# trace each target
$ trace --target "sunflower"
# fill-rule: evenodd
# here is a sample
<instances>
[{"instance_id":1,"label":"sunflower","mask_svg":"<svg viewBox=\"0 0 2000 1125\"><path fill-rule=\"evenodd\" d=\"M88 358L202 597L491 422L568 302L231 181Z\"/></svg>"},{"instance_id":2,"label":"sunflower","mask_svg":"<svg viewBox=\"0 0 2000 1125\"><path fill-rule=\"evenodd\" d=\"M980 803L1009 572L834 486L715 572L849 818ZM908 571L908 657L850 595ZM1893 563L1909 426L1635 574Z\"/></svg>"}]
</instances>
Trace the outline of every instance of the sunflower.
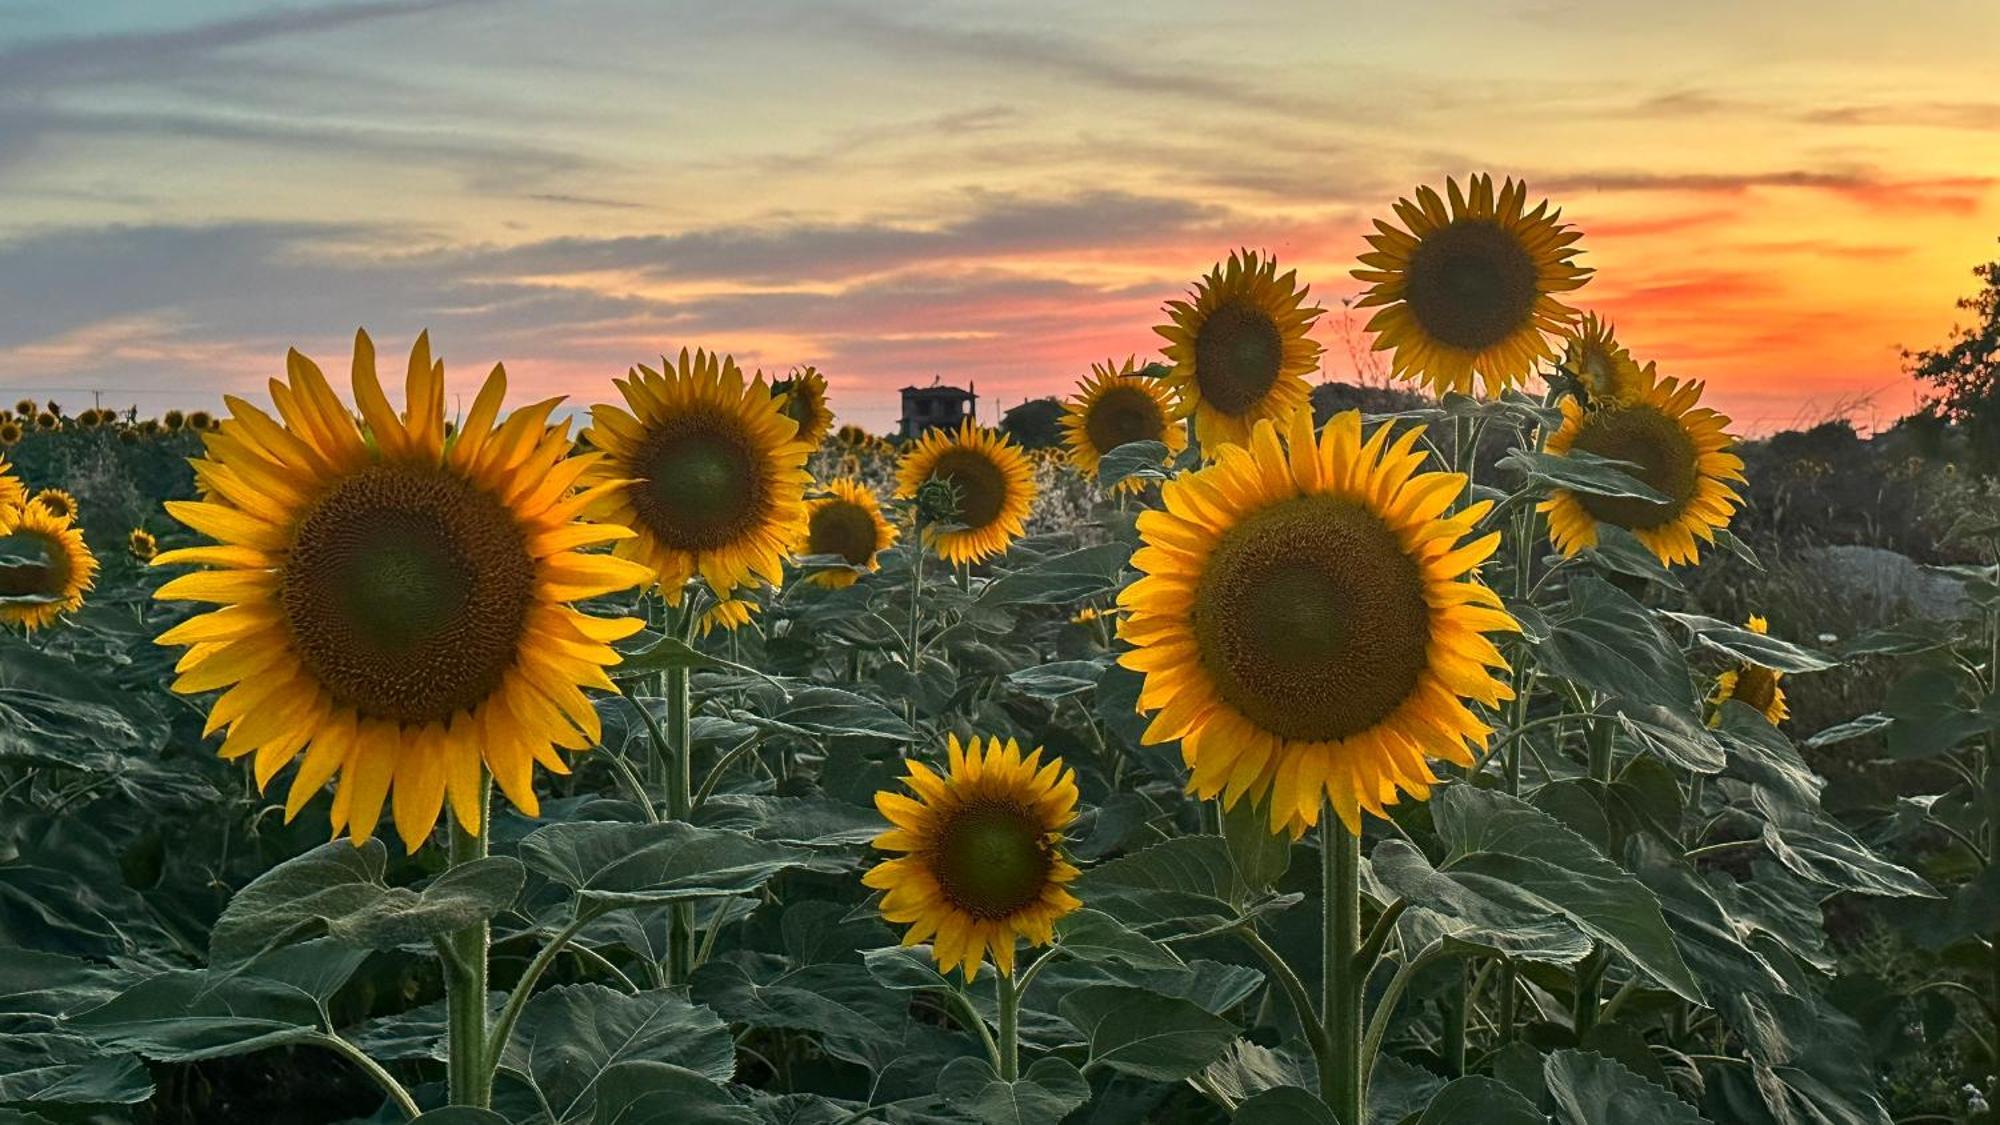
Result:
<instances>
[{"instance_id":1,"label":"sunflower","mask_svg":"<svg viewBox=\"0 0 2000 1125\"><path fill-rule=\"evenodd\" d=\"M1408 230L1378 220L1354 277L1372 285L1355 307L1382 306L1365 327L1376 335L1373 350L1394 349L1390 369L1399 377L1419 380L1437 393L1471 394L1475 371L1489 396L1525 381L1538 361L1556 358L1545 333L1563 333L1577 314L1553 295L1583 286L1591 271L1573 264L1579 232L1562 223L1546 201L1525 212L1526 185L1508 179L1496 196L1490 175L1472 176L1467 193L1448 178L1449 209L1434 188L1419 187L1415 201L1400 199L1394 209Z\"/></svg>"},{"instance_id":2,"label":"sunflower","mask_svg":"<svg viewBox=\"0 0 2000 1125\"><path fill-rule=\"evenodd\" d=\"M1631 357L1629 350L1618 343L1612 326L1592 313L1586 313L1567 342L1562 365L1583 389L1588 401L1592 404L1629 401L1641 395L1650 380Z\"/></svg>"},{"instance_id":3,"label":"sunflower","mask_svg":"<svg viewBox=\"0 0 2000 1125\"><path fill-rule=\"evenodd\" d=\"M19 421L10 418L5 420L0 420L0 447L12 446L20 441L24 433L22 425Z\"/></svg>"},{"instance_id":4,"label":"sunflower","mask_svg":"<svg viewBox=\"0 0 2000 1125\"><path fill-rule=\"evenodd\" d=\"M968 418L956 430L932 428L903 455L897 469L897 499L915 499L921 486L934 479L950 483L956 496L955 531L924 530L924 544L953 564L978 562L1004 551L1013 540L1023 533L1037 489L1029 460L1009 436L981 428Z\"/></svg>"},{"instance_id":5,"label":"sunflower","mask_svg":"<svg viewBox=\"0 0 2000 1125\"><path fill-rule=\"evenodd\" d=\"M162 422L167 430L178 432L186 427L186 417L180 410L169 410L162 416Z\"/></svg>"},{"instance_id":6,"label":"sunflower","mask_svg":"<svg viewBox=\"0 0 2000 1125\"><path fill-rule=\"evenodd\" d=\"M499 366L486 378L455 441L444 441L444 375L421 335L410 357L405 415L398 417L377 379L373 346L364 332L356 337L352 384L365 427L357 424L314 363L293 350L286 380L269 383L278 419L235 397L195 470L211 499L167 503L169 513L218 544L163 552L154 564L197 563L214 567L169 581L155 596L221 605L162 633L156 643L187 646L173 690L186 694L228 689L214 702L204 734L227 728L220 752L227 760L253 754L259 787L303 752L287 801L288 819L337 774L332 826L358 843L370 838L390 797L396 829L411 850L428 838L448 795L457 824L472 834L482 830L481 764L516 806L536 816L532 766L569 772L555 748L584 750L600 737L599 720L582 687L615 690L602 669L620 661L608 644L638 631L641 620L586 617L564 603L627 589L651 577L639 564L577 549L630 536L628 529L574 522L614 485L571 494L596 457L571 457L567 424L550 425L553 398L499 418L507 380Z\"/></svg>"},{"instance_id":7,"label":"sunflower","mask_svg":"<svg viewBox=\"0 0 2000 1125\"><path fill-rule=\"evenodd\" d=\"M1185 427L1175 417L1171 396L1164 381L1136 375L1136 357L1128 357L1121 368L1112 361L1092 365L1092 374L1067 401L1062 419L1069 460L1085 478L1095 481L1102 457L1115 447L1135 441L1157 441L1166 445L1168 463L1188 445ZM1129 478L1118 485L1119 491L1136 492L1144 490L1145 481Z\"/></svg>"},{"instance_id":8,"label":"sunflower","mask_svg":"<svg viewBox=\"0 0 2000 1125\"><path fill-rule=\"evenodd\" d=\"M661 372L640 365L616 383L631 411L603 403L591 408L592 424L581 436L606 455L589 479L620 482L593 507L591 518L630 527L636 535L617 544L614 551L656 570L663 595L678 606L687 580L700 573L719 598L760 580L776 587L782 580L782 560L804 524L805 463L813 448L796 438L797 428L759 378L747 386L733 358L682 349L678 365L663 360Z\"/></svg>"},{"instance_id":9,"label":"sunflower","mask_svg":"<svg viewBox=\"0 0 2000 1125\"><path fill-rule=\"evenodd\" d=\"M1745 661L1738 668L1724 671L1718 676L1712 701L1718 709L1717 721L1721 705L1731 700L1745 704L1760 712L1774 726L1788 720L1789 711L1784 692L1779 684L1783 672ZM1768 633L1768 622L1763 616L1752 615L1746 623L1749 631L1762 635Z\"/></svg>"},{"instance_id":10,"label":"sunflower","mask_svg":"<svg viewBox=\"0 0 2000 1125\"><path fill-rule=\"evenodd\" d=\"M1294 415L1284 445L1271 423L1257 425L1248 448L1232 447L1217 464L1165 484L1162 510L1142 512L1137 526L1144 544L1131 563L1145 575L1122 592L1119 636L1135 646L1120 661L1145 675L1138 706L1156 715L1144 736L1148 744L1180 739L1192 791L1204 799L1220 795L1226 805L1270 795L1270 827L1297 835L1316 822L1325 799L1350 831L1358 832L1360 809L1382 816L1401 790L1422 800L1434 781L1427 757L1471 765L1469 749L1491 733L1466 700L1492 707L1514 694L1493 672L1507 667L1487 633L1519 629L1495 593L1468 577L1500 541L1497 532L1461 544L1491 505L1484 501L1444 514L1465 489L1463 474L1419 473L1422 427L1408 427L1392 441L1388 424L1364 437L1359 413L1337 415L1315 439L1309 415Z\"/></svg>"},{"instance_id":11,"label":"sunflower","mask_svg":"<svg viewBox=\"0 0 2000 1125\"><path fill-rule=\"evenodd\" d=\"M1569 398L1562 399L1563 423L1545 444L1549 452L1563 455L1574 449L1638 466L1626 471L1668 499L1662 502L1626 497L1607 497L1557 489L1539 508L1548 515L1552 541L1566 557L1597 544L1597 525L1607 522L1627 529L1666 566L1698 560L1697 538L1712 543L1715 531L1727 526L1740 499L1729 482L1743 482L1743 461L1729 450L1734 440L1725 430L1730 420L1711 409L1698 407L1703 384L1658 378L1649 364L1629 400L1589 409Z\"/></svg>"},{"instance_id":12,"label":"sunflower","mask_svg":"<svg viewBox=\"0 0 2000 1125\"><path fill-rule=\"evenodd\" d=\"M797 439L814 449L818 448L832 428L834 418L827 402L827 382L814 366L808 365L794 372L787 380L772 385L772 393L781 397L781 409L798 427Z\"/></svg>"},{"instance_id":13,"label":"sunflower","mask_svg":"<svg viewBox=\"0 0 2000 1125\"><path fill-rule=\"evenodd\" d=\"M855 569L879 570L878 554L895 542L898 532L884 517L878 498L864 483L852 478L838 478L826 484L828 495L808 501L808 520L796 554L838 556L849 565L818 570L807 577L808 582L829 588L843 588L853 585L860 577Z\"/></svg>"},{"instance_id":14,"label":"sunflower","mask_svg":"<svg viewBox=\"0 0 2000 1125\"><path fill-rule=\"evenodd\" d=\"M875 806L893 827L873 840L874 848L905 854L872 867L863 877L865 885L885 892L879 907L887 922L910 925L901 942L905 947L929 940L941 972L961 971L969 983L989 954L1001 975L1013 975L1017 938L1039 947L1052 940L1054 922L1082 905L1065 888L1079 873L1061 853L1062 833L1074 818L1078 793L1073 772L1053 756L1044 765L1040 748L1024 757L1015 739L975 738L963 746L954 734L948 737L949 775L942 777L918 760L907 761L904 782L915 798L887 790L876 793Z\"/></svg>"},{"instance_id":15,"label":"sunflower","mask_svg":"<svg viewBox=\"0 0 2000 1125\"><path fill-rule=\"evenodd\" d=\"M697 635L705 638L718 629L729 633L751 624L754 614L761 612L762 606L754 600L738 596L716 600L696 620Z\"/></svg>"},{"instance_id":16,"label":"sunflower","mask_svg":"<svg viewBox=\"0 0 2000 1125\"><path fill-rule=\"evenodd\" d=\"M33 495L28 502L42 507L59 519L68 521L76 519L78 509L77 503L73 495L64 490L53 488L44 488Z\"/></svg>"},{"instance_id":17,"label":"sunflower","mask_svg":"<svg viewBox=\"0 0 2000 1125\"><path fill-rule=\"evenodd\" d=\"M23 506L28 501L25 487L19 479L12 475L13 467L4 457L0 457L0 512Z\"/></svg>"},{"instance_id":18,"label":"sunflower","mask_svg":"<svg viewBox=\"0 0 2000 1125\"><path fill-rule=\"evenodd\" d=\"M19 625L30 631L52 624L59 615L79 609L94 583L98 562L71 520L57 516L38 503L30 503L21 508L0 504L0 623Z\"/></svg>"},{"instance_id":19,"label":"sunflower","mask_svg":"<svg viewBox=\"0 0 2000 1125\"><path fill-rule=\"evenodd\" d=\"M14 413L23 418L31 418L38 412L39 406L33 399L23 399L17 401L14 407Z\"/></svg>"},{"instance_id":20,"label":"sunflower","mask_svg":"<svg viewBox=\"0 0 2000 1125\"><path fill-rule=\"evenodd\" d=\"M147 530L134 528L128 535L128 550L133 558L142 562L151 561L158 553L157 539Z\"/></svg>"},{"instance_id":21,"label":"sunflower","mask_svg":"<svg viewBox=\"0 0 2000 1125\"><path fill-rule=\"evenodd\" d=\"M1254 423L1261 419L1281 420L1307 405L1309 390L1305 376L1316 369L1321 347L1308 334L1321 309L1302 307L1308 292L1297 284L1295 271L1278 277L1275 259L1241 250L1216 267L1198 284L1187 301L1169 301L1166 307L1172 323L1154 328L1168 342L1163 352L1173 366L1165 380L1175 395L1177 418L1191 418L1205 457L1213 460L1220 446L1245 442Z\"/></svg>"},{"instance_id":22,"label":"sunflower","mask_svg":"<svg viewBox=\"0 0 2000 1125\"><path fill-rule=\"evenodd\" d=\"M52 412L44 411L36 416L35 420L36 428L42 430L52 430L59 427L60 419L58 415Z\"/></svg>"},{"instance_id":23,"label":"sunflower","mask_svg":"<svg viewBox=\"0 0 2000 1125\"><path fill-rule=\"evenodd\" d=\"M198 410L188 414L186 421L186 428L197 431L205 431L215 428L216 424L215 420L209 412Z\"/></svg>"}]
</instances>

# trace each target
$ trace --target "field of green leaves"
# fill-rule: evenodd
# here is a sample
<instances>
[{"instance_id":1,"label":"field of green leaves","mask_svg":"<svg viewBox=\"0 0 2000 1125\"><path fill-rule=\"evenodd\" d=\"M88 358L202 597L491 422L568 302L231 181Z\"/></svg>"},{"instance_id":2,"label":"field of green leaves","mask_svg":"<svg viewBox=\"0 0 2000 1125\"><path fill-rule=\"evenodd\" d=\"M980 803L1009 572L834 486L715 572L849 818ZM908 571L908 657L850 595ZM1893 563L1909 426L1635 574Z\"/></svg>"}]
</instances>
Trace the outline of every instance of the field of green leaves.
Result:
<instances>
[{"instance_id":1,"label":"field of green leaves","mask_svg":"<svg viewBox=\"0 0 2000 1125\"><path fill-rule=\"evenodd\" d=\"M706 352L663 357L574 405L512 403L497 369L462 415L446 417L442 367L420 339L387 393L367 336L327 371L294 352L262 407L240 399L193 420L21 403L0 431L0 1125L135 1121L595 1125L1238 1122L1242 1125L1858 1125L1993 1121L2000 1047L2000 522L1959 521L1950 609L1843 636L1787 636L1753 604L1717 616L1708 568L1750 577L1791 562L1732 530L1757 492L1725 419L1568 304L1585 283L1573 230L1516 184L1479 179L1399 202L1359 259L1378 348L1434 397L1397 415L1313 417L1307 282L1244 252L1168 303L1160 357L1101 366L1070 399L1060 447L1035 450L969 424L898 445L834 423L811 368L772 384ZM1787 699L1824 682L1851 710L1801 725ZM1829 799L1834 761L1877 780L1864 799Z\"/></svg>"}]
</instances>

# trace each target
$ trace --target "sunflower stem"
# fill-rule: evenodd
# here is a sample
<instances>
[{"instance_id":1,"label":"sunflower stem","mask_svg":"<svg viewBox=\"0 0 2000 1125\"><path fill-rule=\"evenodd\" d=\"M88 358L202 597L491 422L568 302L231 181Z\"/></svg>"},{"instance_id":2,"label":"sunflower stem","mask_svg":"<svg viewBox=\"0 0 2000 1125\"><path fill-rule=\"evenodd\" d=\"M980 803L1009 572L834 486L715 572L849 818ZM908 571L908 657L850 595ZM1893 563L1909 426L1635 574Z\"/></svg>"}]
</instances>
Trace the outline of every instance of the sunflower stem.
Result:
<instances>
[{"instance_id":1,"label":"sunflower stem","mask_svg":"<svg viewBox=\"0 0 2000 1125\"><path fill-rule=\"evenodd\" d=\"M1363 1125L1362 992L1367 970L1356 958L1361 946L1359 878L1360 840L1344 828L1328 801L1321 810L1321 836L1323 923L1323 1015L1329 1047L1320 1077L1321 1096L1341 1125Z\"/></svg>"},{"instance_id":2,"label":"sunflower stem","mask_svg":"<svg viewBox=\"0 0 2000 1125\"><path fill-rule=\"evenodd\" d=\"M1019 1071L1018 1035L1020 991L1012 975L996 969L996 987L998 1002L998 1070L1001 1080L1011 1082L1017 1080Z\"/></svg>"},{"instance_id":3,"label":"sunflower stem","mask_svg":"<svg viewBox=\"0 0 2000 1125\"><path fill-rule=\"evenodd\" d=\"M491 930L488 921L483 919L448 938L455 955L445 973L447 998L448 1082L451 1104L485 1108L491 1103L492 1070L487 1061L488 1014L487 995ZM491 815L491 778L482 771L479 792L480 822L477 833L468 833L454 817L450 825L449 865L454 868L487 857Z\"/></svg>"},{"instance_id":4,"label":"sunflower stem","mask_svg":"<svg viewBox=\"0 0 2000 1125\"><path fill-rule=\"evenodd\" d=\"M666 669L665 693L667 712L665 752L668 759L668 805L670 819L686 822L691 815L693 787L692 772L691 706L690 671L685 666ZM669 980L678 985L686 985L694 966L694 903L689 900L678 900L671 907L669 942Z\"/></svg>"}]
</instances>

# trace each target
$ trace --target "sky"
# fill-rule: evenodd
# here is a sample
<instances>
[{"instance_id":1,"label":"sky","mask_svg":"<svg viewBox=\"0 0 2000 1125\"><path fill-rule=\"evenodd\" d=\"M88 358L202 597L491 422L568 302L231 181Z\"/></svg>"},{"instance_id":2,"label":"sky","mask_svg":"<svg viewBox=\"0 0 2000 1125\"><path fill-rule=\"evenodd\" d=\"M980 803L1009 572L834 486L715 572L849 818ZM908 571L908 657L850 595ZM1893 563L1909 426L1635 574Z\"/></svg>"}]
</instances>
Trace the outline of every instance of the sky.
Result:
<instances>
[{"instance_id":1,"label":"sky","mask_svg":"<svg viewBox=\"0 0 2000 1125\"><path fill-rule=\"evenodd\" d=\"M1156 356L1162 305L1237 246L1273 251L1324 307L1325 378L1370 377L1363 317L1344 310L1363 230L1417 185L1482 171L1523 178L1585 231L1582 262L1599 271L1575 300L1613 319L1637 357L1707 383L1742 433L1763 433L1845 412L1861 425L1889 425L1916 401L1897 349L1941 342L1976 263L2000 257L2000 5L1988 0L1839 0L1190 2L1076 4L438 1L0 0L0 402L26 395L158 409L213 406L223 392L261 398L291 345L342 372L358 325L389 355L426 329L465 401L493 361L506 361L514 402L566 393L578 407L615 395L609 379L686 346L719 349L772 374L815 363L843 420L889 428L904 384L974 382L988 418L1030 396L1066 393L1094 360Z\"/></svg>"}]
</instances>

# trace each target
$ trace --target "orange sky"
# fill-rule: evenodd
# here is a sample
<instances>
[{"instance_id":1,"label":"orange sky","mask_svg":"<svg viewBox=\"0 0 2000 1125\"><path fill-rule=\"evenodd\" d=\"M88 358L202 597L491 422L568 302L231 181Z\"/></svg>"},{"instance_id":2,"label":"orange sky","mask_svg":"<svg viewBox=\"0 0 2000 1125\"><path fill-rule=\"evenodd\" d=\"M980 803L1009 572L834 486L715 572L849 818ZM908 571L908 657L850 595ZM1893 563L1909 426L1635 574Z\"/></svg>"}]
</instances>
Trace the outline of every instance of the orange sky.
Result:
<instances>
[{"instance_id":1,"label":"orange sky","mask_svg":"<svg viewBox=\"0 0 2000 1125\"><path fill-rule=\"evenodd\" d=\"M427 325L461 390L503 358L519 391L599 399L626 366L687 345L729 349L748 367L818 363L842 415L884 429L903 383L975 380L990 407L1065 389L1094 360L1153 351L1160 306L1236 245L1273 250L1326 306L1327 376L1353 377L1339 306L1366 222L1417 184L1482 170L1525 177L1582 228L1595 279L1577 298L1613 318L1637 356L1711 383L1715 400L1751 433L1850 409L1859 423L1889 423L1913 402L1895 349L1940 341L1977 263L2000 255L2000 99L1993 84L2000 6L1990 3L1593 3L926 5L577 3L562 7L457 0L77 5L46 0L0 11L0 394L204 406L226 389L256 393L292 343L336 366L357 323L391 351Z\"/></svg>"}]
</instances>

